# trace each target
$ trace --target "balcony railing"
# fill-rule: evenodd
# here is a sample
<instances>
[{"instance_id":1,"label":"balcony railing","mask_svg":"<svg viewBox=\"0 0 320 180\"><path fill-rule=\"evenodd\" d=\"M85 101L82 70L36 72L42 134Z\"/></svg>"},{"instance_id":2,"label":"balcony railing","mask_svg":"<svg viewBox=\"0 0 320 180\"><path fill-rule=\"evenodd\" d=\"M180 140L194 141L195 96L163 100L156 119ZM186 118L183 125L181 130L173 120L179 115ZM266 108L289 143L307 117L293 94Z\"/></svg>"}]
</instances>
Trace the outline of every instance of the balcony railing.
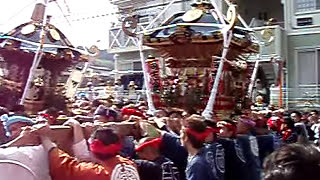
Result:
<instances>
[{"instance_id":1,"label":"balcony railing","mask_svg":"<svg viewBox=\"0 0 320 180\"><path fill-rule=\"evenodd\" d=\"M123 98L135 101L137 101L141 98L145 98L145 90L136 90L135 92L131 93L127 90L124 90L120 92L112 91L108 91L107 92L106 87L95 87L94 89L94 93L93 95L95 99L105 99L109 97L110 95L118 99L123 99ZM80 94L85 93L85 94L88 93L88 89L86 88L79 88L78 87L76 95L80 97Z\"/></svg>"},{"instance_id":2,"label":"balcony railing","mask_svg":"<svg viewBox=\"0 0 320 180\"><path fill-rule=\"evenodd\" d=\"M309 86L290 88L282 88L282 106L290 109L304 110L308 110L319 109L320 107L320 86L316 85L309 85ZM270 90L270 104L273 105L278 106L280 101L280 91L279 87L271 87Z\"/></svg>"},{"instance_id":3,"label":"balcony railing","mask_svg":"<svg viewBox=\"0 0 320 180\"><path fill-rule=\"evenodd\" d=\"M138 51L138 42L137 38L131 37L127 35L126 35L121 26L114 26L116 27L112 27L109 31L109 53L117 53L134 51ZM144 31L147 26L148 26L149 22L144 22L146 23L139 23L135 31Z\"/></svg>"}]
</instances>

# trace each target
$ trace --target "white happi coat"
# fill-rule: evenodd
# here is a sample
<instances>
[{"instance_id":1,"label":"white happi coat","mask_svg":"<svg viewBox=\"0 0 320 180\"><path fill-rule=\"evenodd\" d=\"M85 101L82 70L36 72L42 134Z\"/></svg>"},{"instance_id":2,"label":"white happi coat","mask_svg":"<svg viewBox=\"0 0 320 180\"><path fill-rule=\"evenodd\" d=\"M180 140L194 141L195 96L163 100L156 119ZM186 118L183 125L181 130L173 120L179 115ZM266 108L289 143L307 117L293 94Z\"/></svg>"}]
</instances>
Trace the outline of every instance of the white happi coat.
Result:
<instances>
[{"instance_id":1,"label":"white happi coat","mask_svg":"<svg viewBox=\"0 0 320 180\"><path fill-rule=\"evenodd\" d=\"M33 172L35 176L35 180L51 180L51 178L49 174L49 169L48 154L46 150L44 150L43 146L28 146L24 147L18 147L0 148L0 160L11 160L19 162L31 169ZM18 177L19 173L20 172L16 172Z\"/></svg>"}]
</instances>

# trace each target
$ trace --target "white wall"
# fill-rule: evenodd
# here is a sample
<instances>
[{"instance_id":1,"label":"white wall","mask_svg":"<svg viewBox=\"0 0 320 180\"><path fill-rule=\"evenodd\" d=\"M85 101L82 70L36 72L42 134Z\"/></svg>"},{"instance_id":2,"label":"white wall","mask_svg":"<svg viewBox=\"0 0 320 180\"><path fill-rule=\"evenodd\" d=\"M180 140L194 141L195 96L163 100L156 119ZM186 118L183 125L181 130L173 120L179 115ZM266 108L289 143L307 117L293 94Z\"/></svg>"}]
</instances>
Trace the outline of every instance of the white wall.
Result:
<instances>
[{"instance_id":1,"label":"white wall","mask_svg":"<svg viewBox=\"0 0 320 180\"><path fill-rule=\"evenodd\" d=\"M281 0L238 0L238 9L240 14L246 21L249 24L253 17L259 19L259 15L263 20L264 18L268 19L273 18L277 19L278 22L283 22L284 20L284 12L283 7L281 3ZM265 18L265 14L266 12L266 16Z\"/></svg>"}]
</instances>

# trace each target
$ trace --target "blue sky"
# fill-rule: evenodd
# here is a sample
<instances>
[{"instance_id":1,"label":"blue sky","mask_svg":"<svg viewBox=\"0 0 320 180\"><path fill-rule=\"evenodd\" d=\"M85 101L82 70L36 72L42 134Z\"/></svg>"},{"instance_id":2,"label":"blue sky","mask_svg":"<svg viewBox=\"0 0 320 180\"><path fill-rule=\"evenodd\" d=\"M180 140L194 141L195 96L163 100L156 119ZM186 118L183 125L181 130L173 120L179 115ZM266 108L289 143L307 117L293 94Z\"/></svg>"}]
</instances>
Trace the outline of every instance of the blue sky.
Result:
<instances>
[{"instance_id":1,"label":"blue sky","mask_svg":"<svg viewBox=\"0 0 320 180\"><path fill-rule=\"evenodd\" d=\"M75 46L81 45L90 46L96 44L102 49L107 48L108 29L110 26L111 22L116 22L116 16L109 14L116 12L116 8L110 4L108 0L55 0L58 2L52 2L48 4L48 14L52 15L53 17L51 22L63 32ZM0 32L7 32L22 23L30 21L30 20L34 6L37 0L2 0L1 6L2 6L0 13ZM67 16L68 22L66 19L64 16Z\"/></svg>"}]
</instances>

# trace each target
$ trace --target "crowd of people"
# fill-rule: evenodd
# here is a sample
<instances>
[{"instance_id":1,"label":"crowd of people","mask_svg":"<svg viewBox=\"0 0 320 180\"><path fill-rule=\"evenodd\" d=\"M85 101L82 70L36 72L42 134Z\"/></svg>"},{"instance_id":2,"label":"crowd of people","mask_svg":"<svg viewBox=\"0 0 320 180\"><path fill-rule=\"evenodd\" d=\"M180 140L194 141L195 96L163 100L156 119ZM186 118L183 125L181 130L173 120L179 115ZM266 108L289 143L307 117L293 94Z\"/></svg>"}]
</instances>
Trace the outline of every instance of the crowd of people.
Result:
<instances>
[{"instance_id":1,"label":"crowd of people","mask_svg":"<svg viewBox=\"0 0 320 180\"><path fill-rule=\"evenodd\" d=\"M51 108L41 112L35 117L31 117L24 113L23 106L17 106L11 112L3 107L0 111L1 118L0 129L0 160L14 160L24 164L29 167L35 179L44 180L63 180L108 179L115 180L126 179L191 180L280 180L317 179L320 171L319 133L320 129L319 113L316 109L305 113L297 111L286 111L282 109L265 108L245 110L226 119L217 120L208 120L198 114L191 114L183 109L173 108L162 108L153 113L149 113L147 103L143 100L134 104L129 101L121 101L110 98L106 100L92 100L80 99L75 102L71 113L61 112ZM52 138L53 125L67 126L71 127L73 136L71 151L60 147L56 139ZM7 176L1 173L1 177Z\"/></svg>"}]
</instances>

